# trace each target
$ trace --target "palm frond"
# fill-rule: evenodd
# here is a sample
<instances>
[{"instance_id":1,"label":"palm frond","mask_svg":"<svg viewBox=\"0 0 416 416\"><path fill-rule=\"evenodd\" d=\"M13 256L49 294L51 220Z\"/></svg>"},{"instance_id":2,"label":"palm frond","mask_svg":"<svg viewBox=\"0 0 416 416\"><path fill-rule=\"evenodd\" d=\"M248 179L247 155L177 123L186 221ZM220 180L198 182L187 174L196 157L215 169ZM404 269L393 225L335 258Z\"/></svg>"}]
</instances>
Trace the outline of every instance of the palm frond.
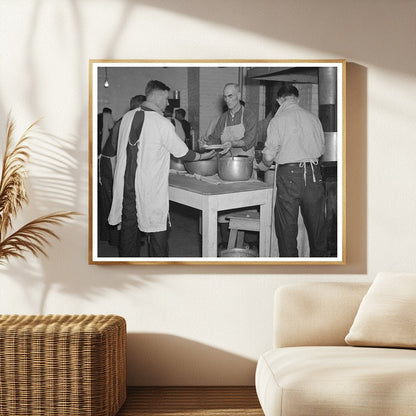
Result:
<instances>
[{"instance_id":1,"label":"palm frond","mask_svg":"<svg viewBox=\"0 0 416 416\"><path fill-rule=\"evenodd\" d=\"M5 153L3 159L0 183L0 237L5 235L7 231L12 225L12 219L23 206L23 204L28 202L28 199L25 187L25 181L27 174L25 166L29 158L29 149L25 142L31 137L31 132L38 121L35 122L30 125L15 144L13 144L13 139L15 128L15 124L9 115L7 127L7 132Z\"/></svg>"},{"instance_id":2,"label":"palm frond","mask_svg":"<svg viewBox=\"0 0 416 416\"><path fill-rule=\"evenodd\" d=\"M79 214L75 212L69 211L67 212L58 212L43 216L29 222L13 233L4 240L0 242L0 264L6 263L11 257L20 258L24 258L24 252L30 252L36 256L40 254L47 256L44 248L50 244L50 238L59 239L58 235L49 227L59 225L66 220Z\"/></svg>"}]
</instances>

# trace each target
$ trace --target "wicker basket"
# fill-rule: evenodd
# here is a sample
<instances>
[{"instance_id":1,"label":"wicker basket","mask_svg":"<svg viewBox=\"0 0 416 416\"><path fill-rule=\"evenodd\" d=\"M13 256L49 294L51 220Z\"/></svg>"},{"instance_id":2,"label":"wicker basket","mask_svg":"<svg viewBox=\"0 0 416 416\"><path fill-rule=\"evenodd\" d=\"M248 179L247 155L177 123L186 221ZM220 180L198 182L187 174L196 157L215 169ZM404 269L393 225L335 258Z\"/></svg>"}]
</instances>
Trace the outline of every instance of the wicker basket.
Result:
<instances>
[{"instance_id":1,"label":"wicker basket","mask_svg":"<svg viewBox=\"0 0 416 416\"><path fill-rule=\"evenodd\" d=\"M114 416L118 411L126 399L126 324L124 318L113 315L43 315L35 316L13 315L0 315L0 415L49 416L61 415L76 416Z\"/></svg>"}]
</instances>

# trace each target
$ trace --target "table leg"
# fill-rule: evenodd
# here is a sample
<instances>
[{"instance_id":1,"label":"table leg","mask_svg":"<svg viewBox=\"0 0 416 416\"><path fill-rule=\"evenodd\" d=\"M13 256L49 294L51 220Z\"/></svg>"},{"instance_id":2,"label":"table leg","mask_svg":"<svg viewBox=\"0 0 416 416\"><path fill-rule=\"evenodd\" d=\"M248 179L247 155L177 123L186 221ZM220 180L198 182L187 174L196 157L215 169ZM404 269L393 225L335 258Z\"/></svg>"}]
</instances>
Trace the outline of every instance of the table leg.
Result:
<instances>
[{"instance_id":1,"label":"table leg","mask_svg":"<svg viewBox=\"0 0 416 416\"><path fill-rule=\"evenodd\" d=\"M268 193L267 200L265 204L260 205L260 223L259 246L259 257L270 257L271 241L271 231L272 217L271 219L272 211L272 197L271 193Z\"/></svg>"},{"instance_id":2,"label":"table leg","mask_svg":"<svg viewBox=\"0 0 416 416\"><path fill-rule=\"evenodd\" d=\"M202 212L202 257L217 257L217 228L218 214L216 205L210 200L212 199L207 199L207 203Z\"/></svg>"}]
</instances>

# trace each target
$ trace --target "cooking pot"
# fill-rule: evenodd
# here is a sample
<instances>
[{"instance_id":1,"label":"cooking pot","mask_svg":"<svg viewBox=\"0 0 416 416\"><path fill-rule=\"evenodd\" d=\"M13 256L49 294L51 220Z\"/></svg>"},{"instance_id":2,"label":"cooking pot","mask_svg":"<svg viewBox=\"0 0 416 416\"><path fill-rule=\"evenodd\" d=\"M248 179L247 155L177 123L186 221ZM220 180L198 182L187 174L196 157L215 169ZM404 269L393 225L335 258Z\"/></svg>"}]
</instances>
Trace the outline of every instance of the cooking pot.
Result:
<instances>
[{"instance_id":1,"label":"cooking pot","mask_svg":"<svg viewBox=\"0 0 416 416\"><path fill-rule=\"evenodd\" d=\"M184 165L187 171L192 174L197 174L203 176L210 176L215 175L218 171L218 161L216 156L212 158L207 160L189 161L184 162Z\"/></svg>"},{"instance_id":2,"label":"cooking pot","mask_svg":"<svg viewBox=\"0 0 416 416\"><path fill-rule=\"evenodd\" d=\"M184 165L181 160L176 158L173 156L171 156L170 159L170 169L172 169L180 171L184 171L186 170Z\"/></svg>"},{"instance_id":3,"label":"cooking pot","mask_svg":"<svg viewBox=\"0 0 416 416\"><path fill-rule=\"evenodd\" d=\"M253 157L242 155L238 155L236 156L228 157L226 156L219 159L218 166L218 173L220 178L227 181L245 181L251 178L253 171Z\"/></svg>"}]
</instances>

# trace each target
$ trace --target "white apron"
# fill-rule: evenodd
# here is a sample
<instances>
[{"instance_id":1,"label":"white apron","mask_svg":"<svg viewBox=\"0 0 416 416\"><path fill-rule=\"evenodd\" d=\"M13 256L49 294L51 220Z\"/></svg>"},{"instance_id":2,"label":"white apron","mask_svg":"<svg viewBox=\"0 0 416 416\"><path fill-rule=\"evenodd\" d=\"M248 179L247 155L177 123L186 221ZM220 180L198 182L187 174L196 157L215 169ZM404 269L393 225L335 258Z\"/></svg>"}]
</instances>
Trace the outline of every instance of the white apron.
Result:
<instances>
[{"instance_id":1,"label":"white apron","mask_svg":"<svg viewBox=\"0 0 416 416\"><path fill-rule=\"evenodd\" d=\"M185 155L188 149L184 142L176 135L173 124L167 119L155 111L145 111L145 120L143 124L140 139L136 144L138 146L137 165L141 168L136 169L135 182L137 217L139 229L144 232L154 232L165 231L169 207L168 174L169 176L170 154L179 158ZM136 111L141 109L130 110L123 118L120 127L118 147L118 158L114 180L112 205L108 220L109 224L116 225L121 223L124 186L124 178L126 167L126 148L133 119Z\"/></svg>"},{"instance_id":2,"label":"white apron","mask_svg":"<svg viewBox=\"0 0 416 416\"><path fill-rule=\"evenodd\" d=\"M226 119L225 126L221 136L221 143L230 142L235 140L239 140L243 138L245 133L245 128L243 122L244 112L244 108L242 105L241 123L236 125L230 126L227 125L228 117ZM254 147L252 147L246 151L240 148L231 148L229 152L225 156L229 155L233 156L242 155L250 156L254 157L255 154Z\"/></svg>"}]
</instances>

